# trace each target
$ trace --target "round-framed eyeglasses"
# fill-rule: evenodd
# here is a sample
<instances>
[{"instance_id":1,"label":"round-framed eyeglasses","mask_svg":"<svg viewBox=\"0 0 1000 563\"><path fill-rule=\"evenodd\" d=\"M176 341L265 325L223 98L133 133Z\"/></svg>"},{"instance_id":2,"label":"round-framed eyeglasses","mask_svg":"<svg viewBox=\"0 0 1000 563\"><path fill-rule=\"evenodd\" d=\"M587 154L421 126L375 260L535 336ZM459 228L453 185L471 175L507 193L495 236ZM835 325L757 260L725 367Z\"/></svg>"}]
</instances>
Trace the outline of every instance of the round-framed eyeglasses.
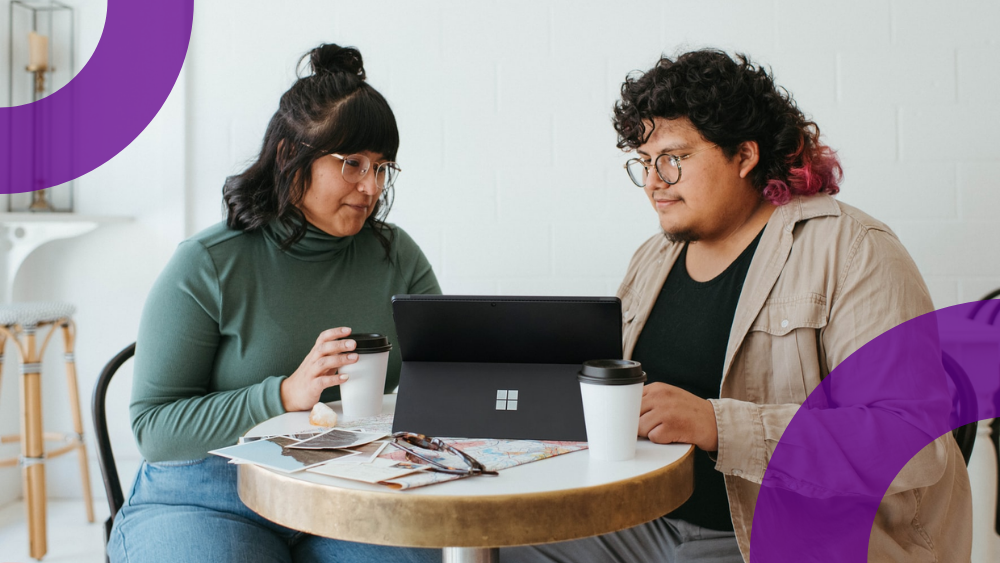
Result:
<instances>
[{"instance_id":1,"label":"round-framed eyeglasses","mask_svg":"<svg viewBox=\"0 0 1000 563\"><path fill-rule=\"evenodd\" d=\"M482 475L498 476L498 472L490 470L469 455L437 438L429 437L421 434L406 432L397 432L392 435L392 445L406 452L407 458L413 461L419 460L428 465L430 470L449 474L469 476ZM429 452L446 452L454 456L466 466L461 468L449 465ZM426 451L418 451L414 446Z\"/></svg>"},{"instance_id":2,"label":"round-framed eyeglasses","mask_svg":"<svg viewBox=\"0 0 1000 563\"><path fill-rule=\"evenodd\" d=\"M367 156L360 154L343 155L328 152L324 155L333 157L341 161L343 178L350 183L359 183L371 170L373 162ZM385 190L393 186L401 170L398 164L391 161L387 161L375 166L375 185L380 190ZM315 148L310 145L303 143L306 147Z\"/></svg>"},{"instance_id":3,"label":"round-framed eyeglasses","mask_svg":"<svg viewBox=\"0 0 1000 563\"><path fill-rule=\"evenodd\" d=\"M624 166L630 178L635 185L641 188L645 188L650 168L655 168L657 174L664 183L672 185L680 181L682 171L681 166L681 161L718 146L714 144L697 151L681 156L669 154L661 154L657 156L651 165L640 158L629 159Z\"/></svg>"}]
</instances>

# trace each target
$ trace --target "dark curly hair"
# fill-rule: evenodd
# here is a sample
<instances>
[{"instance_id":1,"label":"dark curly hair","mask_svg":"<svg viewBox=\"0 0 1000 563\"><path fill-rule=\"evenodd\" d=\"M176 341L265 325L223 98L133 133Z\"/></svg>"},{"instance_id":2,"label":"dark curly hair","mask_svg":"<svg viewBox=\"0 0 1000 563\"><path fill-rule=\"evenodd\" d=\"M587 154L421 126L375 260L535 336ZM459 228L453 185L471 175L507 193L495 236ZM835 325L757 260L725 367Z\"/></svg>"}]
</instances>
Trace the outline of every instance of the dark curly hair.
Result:
<instances>
[{"instance_id":1,"label":"dark curly hair","mask_svg":"<svg viewBox=\"0 0 1000 563\"><path fill-rule=\"evenodd\" d=\"M394 115L384 97L367 83L361 54L357 49L324 43L302 57L298 66L308 58L311 73L298 79L281 97L278 109L269 122L258 158L242 173L227 178L223 190L227 226L232 229L254 232L277 218L290 234L281 243L286 249L302 238L307 230L306 219L298 207L308 187L313 162L329 153L353 153L367 150L380 154L388 160L395 160L399 143L399 135ZM384 221L393 201L392 188L387 188L382 193L372 213L366 220L389 258L393 234Z\"/></svg>"},{"instance_id":2,"label":"dark curly hair","mask_svg":"<svg viewBox=\"0 0 1000 563\"><path fill-rule=\"evenodd\" d=\"M618 134L618 148L632 151L647 141L653 130L645 125L655 117L671 120L686 116L705 139L719 146L730 159L743 141L757 141L760 161L751 173L752 185L767 199L777 205L785 205L794 195L837 194L843 172L835 151L821 142L819 127L803 115L786 89L776 86L768 71L752 62L746 55L737 54L735 60L723 51L707 49L683 53L674 60L663 56L649 72L627 77L621 88L621 100L614 105L613 125Z\"/></svg>"}]
</instances>

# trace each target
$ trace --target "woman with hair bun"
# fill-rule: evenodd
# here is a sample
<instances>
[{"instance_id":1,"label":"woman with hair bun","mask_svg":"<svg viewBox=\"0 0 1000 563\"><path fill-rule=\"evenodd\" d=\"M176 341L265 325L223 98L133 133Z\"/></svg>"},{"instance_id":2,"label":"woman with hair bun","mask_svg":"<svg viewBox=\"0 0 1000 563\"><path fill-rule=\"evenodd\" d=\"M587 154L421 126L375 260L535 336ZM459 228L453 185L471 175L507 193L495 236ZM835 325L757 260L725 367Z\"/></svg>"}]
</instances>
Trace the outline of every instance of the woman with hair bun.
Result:
<instances>
[{"instance_id":1,"label":"woman with hair bun","mask_svg":"<svg viewBox=\"0 0 1000 563\"><path fill-rule=\"evenodd\" d=\"M269 124L258 157L245 171L226 180L223 190L227 219L183 241L151 290L143 312L137 341L130 415L135 436L144 459L124 507L116 517L107 548L111 561L440 561L439 551L376 546L311 536L270 523L247 508L238 498L236 466L208 451L232 445L254 425L285 412L310 410L317 402L339 400L340 367L357 361L351 332L381 332L396 341L390 306L393 293L441 293L429 262L414 241L400 228L385 222L400 167L395 162L399 140L395 117L384 97L366 82L362 56L357 50L326 43L307 54L311 74L299 78L283 96ZM401 361L398 350L391 350L385 390L397 386Z\"/></svg>"}]
</instances>

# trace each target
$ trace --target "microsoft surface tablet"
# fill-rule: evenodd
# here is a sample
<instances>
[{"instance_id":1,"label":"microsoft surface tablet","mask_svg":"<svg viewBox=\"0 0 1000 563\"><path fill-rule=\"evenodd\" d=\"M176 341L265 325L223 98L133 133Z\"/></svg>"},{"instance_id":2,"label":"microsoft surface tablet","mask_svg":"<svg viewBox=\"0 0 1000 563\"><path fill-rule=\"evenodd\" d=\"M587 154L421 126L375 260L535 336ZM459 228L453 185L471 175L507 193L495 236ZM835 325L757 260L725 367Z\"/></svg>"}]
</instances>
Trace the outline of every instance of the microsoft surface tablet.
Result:
<instances>
[{"instance_id":1,"label":"microsoft surface tablet","mask_svg":"<svg viewBox=\"0 0 1000 563\"><path fill-rule=\"evenodd\" d=\"M393 430L417 432L436 437L457 437L585 441L586 435L577 373L583 361L594 359L618 359L622 357L621 304L617 297L527 297L399 295L393 297L393 311L402 363Z\"/></svg>"}]
</instances>

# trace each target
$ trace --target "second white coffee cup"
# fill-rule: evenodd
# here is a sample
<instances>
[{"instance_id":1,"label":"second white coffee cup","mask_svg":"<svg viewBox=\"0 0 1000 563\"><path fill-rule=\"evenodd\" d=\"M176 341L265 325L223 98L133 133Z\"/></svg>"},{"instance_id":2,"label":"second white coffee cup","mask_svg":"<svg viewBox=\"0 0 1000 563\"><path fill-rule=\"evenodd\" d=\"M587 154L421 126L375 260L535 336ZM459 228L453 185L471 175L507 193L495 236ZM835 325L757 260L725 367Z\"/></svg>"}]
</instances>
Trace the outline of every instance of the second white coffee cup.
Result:
<instances>
[{"instance_id":1,"label":"second white coffee cup","mask_svg":"<svg viewBox=\"0 0 1000 563\"><path fill-rule=\"evenodd\" d=\"M363 333L346 336L357 343L354 352L358 354L358 362L340 367L338 372L349 376L348 380L340 384L340 390L344 419L351 419L375 416L381 413L389 355L392 346L385 335L372 333Z\"/></svg>"},{"instance_id":2,"label":"second white coffee cup","mask_svg":"<svg viewBox=\"0 0 1000 563\"><path fill-rule=\"evenodd\" d=\"M590 456L591 461L620 461L634 458L635 454L643 385L647 378L639 362L627 360L593 360L584 363L578 377L580 383Z\"/></svg>"}]
</instances>

